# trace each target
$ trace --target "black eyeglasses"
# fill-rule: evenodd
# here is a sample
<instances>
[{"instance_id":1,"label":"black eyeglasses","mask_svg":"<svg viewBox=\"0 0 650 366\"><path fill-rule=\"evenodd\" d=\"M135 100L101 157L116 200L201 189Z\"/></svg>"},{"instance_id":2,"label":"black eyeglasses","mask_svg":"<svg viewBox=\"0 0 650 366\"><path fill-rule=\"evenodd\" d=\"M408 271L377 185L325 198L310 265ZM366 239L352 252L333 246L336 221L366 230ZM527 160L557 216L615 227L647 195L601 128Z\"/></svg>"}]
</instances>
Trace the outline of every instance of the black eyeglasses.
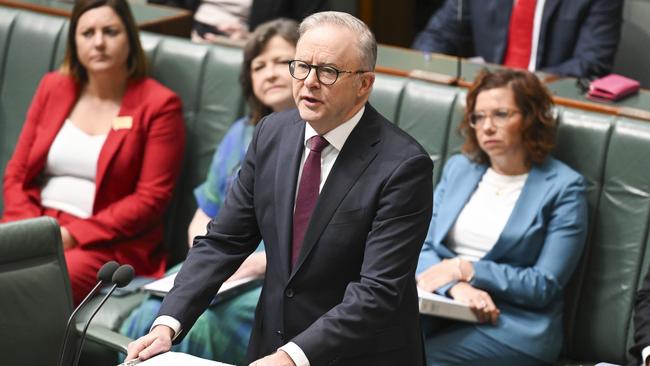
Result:
<instances>
[{"instance_id":1,"label":"black eyeglasses","mask_svg":"<svg viewBox=\"0 0 650 366\"><path fill-rule=\"evenodd\" d=\"M493 125L499 127L504 125L515 115L521 113L520 111L507 109L499 109L489 112L475 112L470 115L469 122L470 127L476 128L484 123L489 117L493 124Z\"/></svg>"},{"instance_id":2,"label":"black eyeglasses","mask_svg":"<svg viewBox=\"0 0 650 366\"><path fill-rule=\"evenodd\" d=\"M316 71L316 75L319 82L325 85L333 85L338 79L340 74L344 73L351 74L362 74L370 71L363 70L351 71L339 70L331 66L321 66L308 64L305 62L298 60L291 60L289 63L289 70L292 77L298 80L305 80L309 75L313 67Z\"/></svg>"}]
</instances>

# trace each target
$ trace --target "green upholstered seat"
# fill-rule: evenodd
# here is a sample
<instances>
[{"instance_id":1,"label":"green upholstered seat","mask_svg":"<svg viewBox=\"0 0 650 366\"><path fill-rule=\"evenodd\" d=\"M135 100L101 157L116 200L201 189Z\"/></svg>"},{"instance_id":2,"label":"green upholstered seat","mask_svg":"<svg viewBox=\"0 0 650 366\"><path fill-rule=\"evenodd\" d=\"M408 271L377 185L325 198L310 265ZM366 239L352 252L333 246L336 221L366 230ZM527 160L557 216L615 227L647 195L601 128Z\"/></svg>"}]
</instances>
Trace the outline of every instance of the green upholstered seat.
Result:
<instances>
[{"instance_id":1,"label":"green upholstered seat","mask_svg":"<svg viewBox=\"0 0 650 366\"><path fill-rule=\"evenodd\" d=\"M57 364L67 319L72 309L72 296L63 253L59 227L53 218L37 218L14 223L0 224L0 352L3 365L39 366Z\"/></svg>"}]
</instances>

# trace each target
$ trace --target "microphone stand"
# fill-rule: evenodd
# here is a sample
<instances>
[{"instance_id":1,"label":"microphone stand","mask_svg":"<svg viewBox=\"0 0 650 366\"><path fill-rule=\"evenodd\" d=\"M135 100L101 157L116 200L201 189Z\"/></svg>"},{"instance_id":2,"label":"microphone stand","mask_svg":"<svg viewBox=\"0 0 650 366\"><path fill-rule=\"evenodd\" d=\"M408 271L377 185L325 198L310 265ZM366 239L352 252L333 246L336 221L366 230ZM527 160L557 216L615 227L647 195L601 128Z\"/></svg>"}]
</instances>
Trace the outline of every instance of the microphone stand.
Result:
<instances>
[{"instance_id":1,"label":"microphone stand","mask_svg":"<svg viewBox=\"0 0 650 366\"><path fill-rule=\"evenodd\" d=\"M75 309L68 319L64 334L64 339L59 356L58 366L63 366L64 356L67 348L68 338L69 340L70 327L73 321L76 317L79 310L83 308L98 290L102 286L107 282L110 282L110 279L118 266L117 262L111 261L103 265L98 272L99 281L95 286Z\"/></svg>"},{"instance_id":2,"label":"microphone stand","mask_svg":"<svg viewBox=\"0 0 650 366\"><path fill-rule=\"evenodd\" d=\"M123 287L129 284L134 276L134 271L132 266L128 265L122 265L117 269L113 275L112 280L114 284L109 291L104 297L100 303L95 309L85 324L75 356L72 366L77 366L81 355L83 346L88 328L92 320L114 291L119 287Z\"/></svg>"}]
</instances>

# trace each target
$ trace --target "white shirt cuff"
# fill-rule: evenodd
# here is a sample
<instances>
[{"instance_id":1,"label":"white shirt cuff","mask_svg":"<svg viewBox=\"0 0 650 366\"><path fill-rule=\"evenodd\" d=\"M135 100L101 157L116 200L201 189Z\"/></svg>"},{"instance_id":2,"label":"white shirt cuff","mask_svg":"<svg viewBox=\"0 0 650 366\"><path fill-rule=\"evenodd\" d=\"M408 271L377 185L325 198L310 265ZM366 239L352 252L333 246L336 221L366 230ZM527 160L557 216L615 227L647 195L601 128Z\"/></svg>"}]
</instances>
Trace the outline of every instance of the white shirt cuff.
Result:
<instances>
[{"instance_id":1,"label":"white shirt cuff","mask_svg":"<svg viewBox=\"0 0 650 366\"><path fill-rule=\"evenodd\" d=\"M292 342L290 342L277 349L283 351L287 353L292 360L296 366L310 366L310 363L302 349L296 344Z\"/></svg>"},{"instance_id":2,"label":"white shirt cuff","mask_svg":"<svg viewBox=\"0 0 650 366\"><path fill-rule=\"evenodd\" d=\"M167 326L173 330L174 334L171 341L175 340L180 333L181 329L181 323L176 319L170 316L163 315L156 318L151 327L150 331L158 325L163 325Z\"/></svg>"}]
</instances>

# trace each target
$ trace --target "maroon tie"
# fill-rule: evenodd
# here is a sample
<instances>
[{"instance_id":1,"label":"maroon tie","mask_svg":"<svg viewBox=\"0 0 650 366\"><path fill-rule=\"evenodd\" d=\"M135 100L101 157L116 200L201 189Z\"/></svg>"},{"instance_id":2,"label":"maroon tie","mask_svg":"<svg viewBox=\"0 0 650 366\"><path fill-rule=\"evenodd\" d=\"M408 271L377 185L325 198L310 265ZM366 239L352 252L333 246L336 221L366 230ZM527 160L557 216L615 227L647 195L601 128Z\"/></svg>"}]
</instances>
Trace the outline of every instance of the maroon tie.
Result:
<instances>
[{"instance_id":1,"label":"maroon tie","mask_svg":"<svg viewBox=\"0 0 650 366\"><path fill-rule=\"evenodd\" d=\"M293 221L292 260L292 269L295 264L299 255L308 223L317 201L319 193L321 166L321 152L329 143L320 135L312 136L308 141L310 152L304 164L296 199Z\"/></svg>"},{"instance_id":2,"label":"maroon tie","mask_svg":"<svg viewBox=\"0 0 650 366\"><path fill-rule=\"evenodd\" d=\"M510 20L507 48L504 59L504 65L517 68L527 69L530 61L532 46L532 39L536 6L536 0L517 0L514 5Z\"/></svg>"}]
</instances>

